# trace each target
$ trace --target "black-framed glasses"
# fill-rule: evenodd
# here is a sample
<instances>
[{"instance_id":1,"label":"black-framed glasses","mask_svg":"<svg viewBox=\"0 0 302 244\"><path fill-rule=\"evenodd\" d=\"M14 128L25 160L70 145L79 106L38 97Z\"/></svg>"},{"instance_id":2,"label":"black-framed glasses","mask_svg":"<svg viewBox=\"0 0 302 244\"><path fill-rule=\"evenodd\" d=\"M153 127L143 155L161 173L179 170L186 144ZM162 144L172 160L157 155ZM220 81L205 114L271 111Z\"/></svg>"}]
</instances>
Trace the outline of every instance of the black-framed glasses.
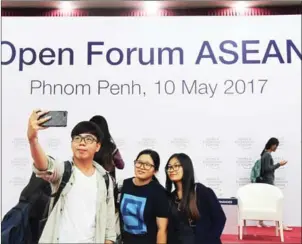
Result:
<instances>
[{"instance_id":1,"label":"black-framed glasses","mask_svg":"<svg viewBox=\"0 0 302 244\"><path fill-rule=\"evenodd\" d=\"M176 165L167 165L166 170L167 172L176 171L177 171L181 168L179 167L183 167L179 164L174 164Z\"/></svg>"},{"instance_id":2,"label":"black-framed glasses","mask_svg":"<svg viewBox=\"0 0 302 244\"><path fill-rule=\"evenodd\" d=\"M142 168L146 170L150 170L153 166L154 168L154 165L150 163L141 161L139 160L135 160L134 163L136 168Z\"/></svg>"},{"instance_id":3,"label":"black-framed glasses","mask_svg":"<svg viewBox=\"0 0 302 244\"><path fill-rule=\"evenodd\" d=\"M76 135L78 136L74 136L72 139L73 142L77 143L81 143L82 141L83 139L85 143L86 144L91 144L98 141L97 140L97 139L92 136L88 135L89 136L84 136Z\"/></svg>"}]
</instances>

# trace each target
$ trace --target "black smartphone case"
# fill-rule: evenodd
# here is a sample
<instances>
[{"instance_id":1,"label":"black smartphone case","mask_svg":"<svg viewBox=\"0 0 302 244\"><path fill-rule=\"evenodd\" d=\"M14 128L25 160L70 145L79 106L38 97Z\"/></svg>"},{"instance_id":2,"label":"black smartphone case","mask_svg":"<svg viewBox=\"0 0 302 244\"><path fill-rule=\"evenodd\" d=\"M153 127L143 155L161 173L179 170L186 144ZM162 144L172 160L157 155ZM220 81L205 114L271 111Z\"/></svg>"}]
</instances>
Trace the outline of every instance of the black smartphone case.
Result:
<instances>
[{"instance_id":1,"label":"black smartphone case","mask_svg":"<svg viewBox=\"0 0 302 244\"><path fill-rule=\"evenodd\" d=\"M67 125L67 118L68 112L66 111L49 111L48 113L40 117L41 118L51 116L51 118L50 120L45 122L46 123L41 124L41 126L46 127L66 127Z\"/></svg>"}]
</instances>

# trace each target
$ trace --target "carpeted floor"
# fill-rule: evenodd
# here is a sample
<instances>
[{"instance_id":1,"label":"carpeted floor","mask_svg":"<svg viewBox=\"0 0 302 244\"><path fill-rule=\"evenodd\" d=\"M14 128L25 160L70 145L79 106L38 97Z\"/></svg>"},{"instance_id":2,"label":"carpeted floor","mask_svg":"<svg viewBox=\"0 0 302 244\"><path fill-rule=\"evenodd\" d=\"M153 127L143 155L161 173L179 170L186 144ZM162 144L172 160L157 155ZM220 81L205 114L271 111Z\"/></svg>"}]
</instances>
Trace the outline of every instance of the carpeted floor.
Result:
<instances>
[{"instance_id":1,"label":"carpeted floor","mask_svg":"<svg viewBox=\"0 0 302 244\"><path fill-rule=\"evenodd\" d=\"M250 244L263 244L274 244L281 243L281 241L280 236L275 236L275 228L273 227L260 228L256 227L247 227L246 233L247 234L243 236L243 240L239 241L239 236L231 235L224 235L222 236L222 240L223 244L245 244L243 243ZM301 232L302 228L300 227L293 227L293 231L284 231L284 244L295 244L299 243L302 244L301 236Z\"/></svg>"}]
</instances>

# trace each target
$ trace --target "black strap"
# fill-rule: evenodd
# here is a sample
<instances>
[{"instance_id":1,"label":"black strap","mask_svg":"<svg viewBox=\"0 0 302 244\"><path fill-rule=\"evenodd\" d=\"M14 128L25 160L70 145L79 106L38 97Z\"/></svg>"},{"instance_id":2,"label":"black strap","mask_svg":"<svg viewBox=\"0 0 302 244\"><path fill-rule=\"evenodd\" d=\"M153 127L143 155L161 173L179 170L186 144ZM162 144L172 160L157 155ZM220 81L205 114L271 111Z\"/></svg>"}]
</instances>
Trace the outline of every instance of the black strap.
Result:
<instances>
[{"instance_id":1,"label":"black strap","mask_svg":"<svg viewBox=\"0 0 302 244\"><path fill-rule=\"evenodd\" d=\"M65 161L64 164L64 171L60 185L56 193L52 194L51 197L55 197L54 200L53 207L54 207L58 200L62 192L69 180L71 176L72 170L72 166L71 162L67 161Z\"/></svg>"},{"instance_id":2,"label":"black strap","mask_svg":"<svg viewBox=\"0 0 302 244\"><path fill-rule=\"evenodd\" d=\"M103 176L105 180L106 188L108 191L109 187L109 176L107 172L106 172L104 176Z\"/></svg>"},{"instance_id":3,"label":"black strap","mask_svg":"<svg viewBox=\"0 0 302 244\"><path fill-rule=\"evenodd\" d=\"M121 240L124 240L124 234L125 236L124 231L124 226L123 217L120 211L120 208L119 210L119 216L120 232ZM124 180L122 185L121 192L120 191L121 196L120 201L121 201L123 193L124 193L123 191L123 187L125 184L125 180Z\"/></svg>"},{"instance_id":4,"label":"black strap","mask_svg":"<svg viewBox=\"0 0 302 244\"><path fill-rule=\"evenodd\" d=\"M109 181L110 183L109 178L110 177L108 173L106 172L104 176L103 175L105 182L106 186L107 196L106 202L108 203L109 191Z\"/></svg>"}]
</instances>

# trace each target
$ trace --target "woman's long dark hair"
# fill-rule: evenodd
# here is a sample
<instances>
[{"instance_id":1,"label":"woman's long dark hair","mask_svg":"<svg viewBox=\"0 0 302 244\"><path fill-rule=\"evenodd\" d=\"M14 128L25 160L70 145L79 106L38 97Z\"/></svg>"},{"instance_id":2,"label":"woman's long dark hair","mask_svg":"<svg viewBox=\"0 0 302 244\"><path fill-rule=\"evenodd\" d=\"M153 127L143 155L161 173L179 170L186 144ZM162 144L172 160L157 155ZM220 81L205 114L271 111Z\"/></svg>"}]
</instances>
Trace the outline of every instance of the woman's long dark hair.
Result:
<instances>
[{"instance_id":1,"label":"woman's long dark hair","mask_svg":"<svg viewBox=\"0 0 302 244\"><path fill-rule=\"evenodd\" d=\"M186 212L187 215L192 219L196 220L200 218L200 214L198 210L197 203L195 188L195 181L193 164L191 158L187 155L183 153L176 153L171 156L168 161L166 165L166 169L169 163L172 158L176 158L179 162L181 165L183 169L183 177L181 181L182 183L182 198L180 202L180 209ZM172 190L172 183L173 183L170 179L166 171L166 190L169 192L173 191ZM174 184L175 188L177 189L175 182Z\"/></svg>"},{"instance_id":2,"label":"woman's long dark hair","mask_svg":"<svg viewBox=\"0 0 302 244\"><path fill-rule=\"evenodd\" d=\"M101 149L96 153L94 157L94 161L95 161L104 167L107 171L111 172L114 170L113 157L113 153L116 148L116 146L110 134L108 124L106 120L103 116L98 115L91 117L90 121L93 122L99 126L99 127L102 131L104 135L104 137L102 141Z\"/></svg>"},{"instance_id":3,"label":"woman's long dark hair","mask_svg":"<svg viewBox=\"0 0 302 244\"><path fill-rule=\"evenodd\" d=\"M142 151L137 155L136 160L142 155L149 155L151 157L154 164L154 168L156 172L159 170L160 164L160 158L159 154L155 151L150 149L146 149ZM153 175L152 179L158 183L159 183L159 182L155 175Z\"/></svg>"},{"instance_id":4,"label":"woman's long dark hair","mask_svg":"<svg viewBox=\"0 0 302 244\"><path fill-rule=\"evenodd\" d=\"M261 154L261 158L262 157L266 150L272 149L270 148L275 145L278 147L279 143L279 140L278 139L273 137L274 138L270 138L266 144L264 149Z\"/></svg>"}]
</instances>

